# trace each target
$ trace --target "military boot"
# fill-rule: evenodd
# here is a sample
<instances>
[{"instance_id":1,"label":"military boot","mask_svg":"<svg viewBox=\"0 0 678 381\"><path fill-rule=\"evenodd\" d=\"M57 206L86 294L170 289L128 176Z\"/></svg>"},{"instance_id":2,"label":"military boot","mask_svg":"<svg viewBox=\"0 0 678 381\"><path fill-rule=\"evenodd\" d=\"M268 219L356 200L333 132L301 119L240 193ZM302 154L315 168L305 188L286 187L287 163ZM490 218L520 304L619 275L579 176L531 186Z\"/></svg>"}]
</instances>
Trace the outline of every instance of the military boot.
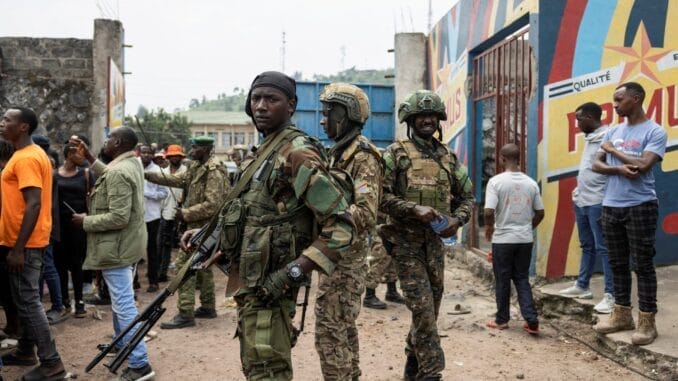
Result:
<instances>
[{"instance_id":1,"label":"military boot","mask_svg":"<svg viewBox=\"0 0 678 381\"><path fill-rule=\"evenodd\" d=\"M192 327L196 325L194 317L190 317L181 313L180 313L175 316L171 320L166 322L162 322L160 326L161 329L177 329L189 327Z\"/></svg>"},{"instance_id":2,"label":"military boot","mask_svg":"<svg viewBox=\"0 0 678 381\"><path fill-rule=\"evenodd\" d=\"M627 330L631 330L635 329L635 326L632 315L632 307L615 304L612 312L607 321L599 321L593 328L597 333L606 334Z\"/></svg>"},{"instance_id":3,"label":"military boot","mask_svg":"<svg viewBox=\"0 0 678 381\"><path fill-rule=\"evenodd\" d=\"M418 361L415 355L412 354L407 356L403 377L404 381L415 381L418 373Z\"/></svg>"},{"instance_id":4,"label":"military boot","mask_svg":"<svg viewBox=\"0 0 678 381\"><path fill-rule=\"evenodd\" d=\"M385 295L385 300L394 303L401 304L405 304L405 299L401 296L396 287L396 283L394 282L388 282L387 285L387 291Z\"/></svg>"},{"instance_id":5,"label":"military boot","mask_svg":"<svg viewBox=\"0 0 678 381\"><path fill-rule=\"evenodd\" d=\"M217 313L215 309L202 306L201 306L194 310L194 317L197 318L208 319L212 319L217 317Z\"/></svg>"},{"instance_id":6,"label":"military boot","mask_svg":"<svg viewBox=\"0 0 678 381\"><path fill-rule=\"evenodd\" d=\"M639 311L638 321L638 325L635 331L632 336L631 340L633 344L638 345L644 345L651 344L656 338L658 334L655 323L655 313Z\"/></svg>"},{"instance_id":7,"label":"military boot","mask_svg":"<svg viewBox=\"0 0 678 381\"><path fill-rule=\"evenodd\" d=\"M375 289L371 288L366 288L365 296L363 302L363 306L368 308L375 309L386 309L387 305L378 298L375 293Z\"/></svg>"}]
</instances>

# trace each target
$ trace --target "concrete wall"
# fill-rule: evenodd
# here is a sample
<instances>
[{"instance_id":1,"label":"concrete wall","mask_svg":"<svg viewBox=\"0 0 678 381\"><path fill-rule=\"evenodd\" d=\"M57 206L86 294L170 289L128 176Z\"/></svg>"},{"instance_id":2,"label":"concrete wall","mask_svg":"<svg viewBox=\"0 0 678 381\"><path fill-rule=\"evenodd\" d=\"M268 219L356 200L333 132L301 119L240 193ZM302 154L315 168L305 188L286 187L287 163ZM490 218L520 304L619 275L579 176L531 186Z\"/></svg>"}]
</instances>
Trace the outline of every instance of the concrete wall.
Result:
<instances>
[{"instance_id":1,"label":"concrete wall","mask_svg":"<svg viewBox=\"0 0 678 381\"><path fill-rule=\"evenodd\" d=\"M94 83L92 109L93 116L91 134L92 146L96 148L101 147L105 134L105 129L108 123L107 114L108 107L107 102L108 78L108 72L109 58L112 58L120 70L124 71L123 51L124 35L124 31L121 22L112 20L98 19L94 23L93 58L93 65Z\"/></svg>"},{"instance_id":2,"label":"concrete wall","mask_svg":"<svg viewBox=\"0 0 678 381\"><path fill-rule=\"evenodd\" d=\"M38 133L48 136L55 146L64 143L71 134L83 134L92 140L92 147L97 151L101 146L106 119L106 101L108 57L113 57L122 69L122 26L120 22L109 20L95 20L94 40L15 37L0 37L0 113L12 105L19 105L29 107L35 110L39 117Z\"/></svg>"},{"instance_id":3,"label":"concrete wall","mask_svg":"<svg viewBox=\"0 0 678 381\"><path fill-rule=\"evenodd\" d=\"M394 47L395 57L395 114L397 122L397 111L400 104L409 93L426 88L426 76L427 58L426 45L427 41L424 33L399 33L395 35L395 43ZM407 125L396 123L395 139L402 139L406 138Z\"/></svg>"}]
</instances>

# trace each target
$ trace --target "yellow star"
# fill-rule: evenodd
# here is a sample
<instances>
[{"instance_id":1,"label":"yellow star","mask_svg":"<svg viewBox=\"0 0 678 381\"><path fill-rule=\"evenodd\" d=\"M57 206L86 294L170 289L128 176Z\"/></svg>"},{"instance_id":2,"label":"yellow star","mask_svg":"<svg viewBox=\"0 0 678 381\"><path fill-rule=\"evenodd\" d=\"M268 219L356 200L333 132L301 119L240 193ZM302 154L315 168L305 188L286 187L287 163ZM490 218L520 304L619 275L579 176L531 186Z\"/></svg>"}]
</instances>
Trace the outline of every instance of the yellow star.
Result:
<instances>
[{"instance_id":1,"label":"yellow star","mask_svg":"<svg viewBox=\"0 0 678 381\"><path fill-rule=\"evenodd\" d=\"M652 47L643 22L641 22L634 40L632 47L618 46L605 46L605 48L619 52L630 57L626 62L622 75L621 82L630 77L632 73L642 74L659 84L661 84L655 73L657 61L668 53L668 51L663 50ZM650 68L650 63L655 66L655 71Z\"/></svg>"}]
</instances>

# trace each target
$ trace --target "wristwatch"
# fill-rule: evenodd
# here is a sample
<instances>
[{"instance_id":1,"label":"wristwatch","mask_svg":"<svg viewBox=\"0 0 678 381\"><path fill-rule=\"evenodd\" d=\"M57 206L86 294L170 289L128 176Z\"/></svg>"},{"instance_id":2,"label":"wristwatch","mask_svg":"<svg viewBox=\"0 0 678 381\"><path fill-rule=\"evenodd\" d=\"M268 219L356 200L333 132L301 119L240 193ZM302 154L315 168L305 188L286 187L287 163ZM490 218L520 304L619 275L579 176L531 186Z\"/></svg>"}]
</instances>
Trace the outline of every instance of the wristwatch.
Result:
<instances>
[{"instance_id":1,"label":"wristwatch","mask_svg":"<svg viewBox=\"0 0 678 381\"><path fill-rule=\"evenodd\" d=\"M305 278L305 274L301 266L301 265L296 262L290 262L287 266L287 275L292 282L298 283L302 282Z\"/></svg>"}]
</instances>

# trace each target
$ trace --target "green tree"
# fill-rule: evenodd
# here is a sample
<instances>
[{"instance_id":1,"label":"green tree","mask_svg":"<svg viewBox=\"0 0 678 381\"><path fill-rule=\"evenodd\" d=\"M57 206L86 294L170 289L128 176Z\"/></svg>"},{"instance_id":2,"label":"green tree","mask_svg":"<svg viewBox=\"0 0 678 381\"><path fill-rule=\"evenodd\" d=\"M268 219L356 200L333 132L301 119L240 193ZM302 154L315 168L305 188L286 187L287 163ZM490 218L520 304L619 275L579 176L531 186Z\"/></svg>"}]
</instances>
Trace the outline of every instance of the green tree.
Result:
<instances>
[{"instance_id":1,"label":"green tree","mask_svg":"<svg viewBox=\"0 0 678 381\"><path fill-rule=\"evenodd\" d=\"M142 125L143 131L141 131L133 118L128 116L126 119L125 124L132 127L137 133L139 137L139 141L148 144L155 142L160 147L170 144L177 144L181 145L185 148L189 148L190 136L190 128L191 124L186 117L178 114L167 113L164 109L160 108L156 110L148 111L142 117L138 116L139 120Z\"/></svg>"}]
</instances>

